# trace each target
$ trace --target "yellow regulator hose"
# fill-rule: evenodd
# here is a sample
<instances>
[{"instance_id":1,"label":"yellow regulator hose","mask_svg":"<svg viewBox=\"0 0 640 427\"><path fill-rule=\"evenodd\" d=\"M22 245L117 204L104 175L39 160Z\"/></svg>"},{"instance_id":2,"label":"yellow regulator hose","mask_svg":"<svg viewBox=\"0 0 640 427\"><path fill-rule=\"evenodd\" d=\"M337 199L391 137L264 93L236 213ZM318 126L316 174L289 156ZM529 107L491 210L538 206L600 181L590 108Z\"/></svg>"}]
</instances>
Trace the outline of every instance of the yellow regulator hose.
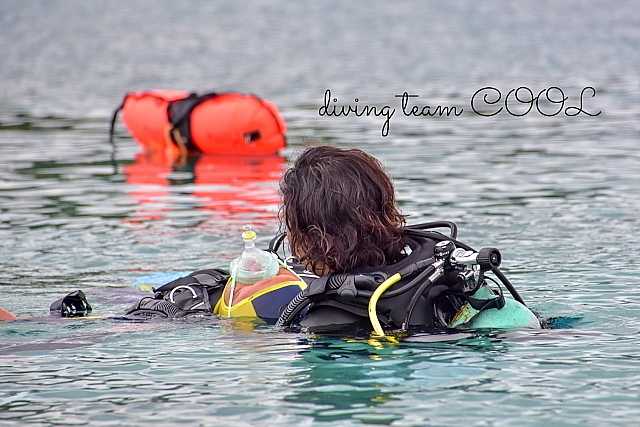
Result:
<instances>
[{"instance_id":1,"label":"yellow regulator hose","mask_svg":"<svg viewBox=\"0 0 640 427\"><path fill-rule=\"evenodd\" d=\"M378 286L371 297L368 306L368 312L371 323L374 329L374 335L381 337L384 337L385 335L383 330L378 319L376 309L377 303L382 294L390 287L401 279L401 275L399 273L395 273Z\"/></svg>"}]
</instances>

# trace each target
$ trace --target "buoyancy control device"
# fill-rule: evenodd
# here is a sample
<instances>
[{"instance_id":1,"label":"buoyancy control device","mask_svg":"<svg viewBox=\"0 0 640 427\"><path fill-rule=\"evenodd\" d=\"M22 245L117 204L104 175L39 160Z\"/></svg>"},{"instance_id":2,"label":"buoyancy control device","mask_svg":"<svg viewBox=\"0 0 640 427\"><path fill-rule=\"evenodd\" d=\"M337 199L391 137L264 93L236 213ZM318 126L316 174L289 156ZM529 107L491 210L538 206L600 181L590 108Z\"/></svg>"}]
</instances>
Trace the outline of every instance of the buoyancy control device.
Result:
<instances>
[{"instance_id":1,"label":"buoyancy control device","mask_svg":"<svg viewBox=\"0 0 640 427\"><path fill-rule=\"evenodd\" d=\"M405 236L408 242L407 255L401 261L383 268L365 270L349 273L318 276L308 271L292 257L279 257L282 262L309 285L282 307L274 326L313 332L347 333L355 329L373 331L374 335L383 336L388 332L433 331L452 328L467 329L540 328L540 322L533 312L529 310L515 288L499 269L502 254L495 248L484 248L477 252L457 239L457 226L451 222L441 221L407 226ZM199 270L155 289L154 297L144 298L127 311L126 318L183 318L212 315L213 310L231 276L227 271L221 269ZM270 241L269 251L279 256L286 236L282 233ZM443 227L451 229L449 237L435 230ZM512 297L505 297L502 286L508 290Z\"/></svg>"},{"instance_id":2,"label":"buoyancy control device","mask_svg":"<svg viewBox=\"0 0 640 427\"><path fill-rule=\"evenodd\" d=\"M496 248L486 248L476 251L456 239L457 229L456 224L444 221L407 226L406 233L409 248L407 256L399 262L374 271L367 270L346 274L333 274L319 277L305 272L301 275L310 286L294 299L279 318L276 326L285 327L296 325L306 330L318 332L339 331L354 327L373 329L375 335L384 335L384 330L405 331L412 329L482 328L541 327L538 319L527 307L514 287L499 269L501 254ZM492 272L507 289L513 298L505 298L499 283L485 274ZM283 237L272 239L270 249L275 252L279 250ZM451 235L447 236L433 230L442 227L450 228ZM308 313L301 319L299 314L308 307ZM489 286L488 281L494 281L496 288ZM292 265L299 270L303 267Z\"/></svg>"},{"instance_id":3,"label":"buoyancy control device","mask_svg":"<svg viewBox=\"0 0 640 427\"><path fill-rule=\"evenodd\" d=\"M158 288L153 288L154 296L143 298L126 311L124 317L130 319L171 318L175 319L208 316L213 316L213 308L222 295L225 285L230 277L229 273L221 269L207 269L198 271L172 281Z\"/></svg>"}]
</instances>

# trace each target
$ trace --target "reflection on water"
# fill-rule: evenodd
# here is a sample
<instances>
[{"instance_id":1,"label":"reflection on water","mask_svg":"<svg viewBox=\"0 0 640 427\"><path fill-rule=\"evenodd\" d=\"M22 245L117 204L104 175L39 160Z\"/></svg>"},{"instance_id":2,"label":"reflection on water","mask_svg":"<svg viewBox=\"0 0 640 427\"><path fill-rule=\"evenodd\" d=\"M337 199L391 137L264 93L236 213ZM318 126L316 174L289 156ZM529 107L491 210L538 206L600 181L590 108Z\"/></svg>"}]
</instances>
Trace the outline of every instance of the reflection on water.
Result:
<instances>
[{"instance_id":1,"label":"reflection on water","mask_svg":"<svg viewBox=\"0 0 640 427\"><path fill-rule=\"evenodd\" d=\"M380 376L388 375L392 369L394 381L401 382L411 374L406 365L411 362L409 358L403 360L393 355L393 349L378 350L366 344L362 344L316 340L312 340L310 348L302 352L301 357L296 364L302 368L304 374L297 373L290 383L294 393L284 399L288 402L302 403L312 405L314 418L318 421L331 421L347 419L371 412L371 408L394 399L394 393L384 390L381 386L384 381ZM372 362L384 358L394 361L384 370L378 368L378 373ZM397 418L391 414L385 424Z\"/></svg>"},{"instance_id":2,"label":"reflection on water","mask_svg":"<svg viewBox=\"0 0 640 427\"><path fill-rule=\"evenodd\" d=\"M260 227L275 220L273 207L281 203L276 189L285 165L285 158L279 155L254 156L206 155L192 156L184 164L173 165L164 157L163 153L144 152L137 154L134 163L126 165L123 170L127 183L132 184L130 195L136 199L139 208L126 220L132 223L143 223L150 220L160 220L172 216L170 205L171 193L166 187L173 186L191 188L190 196L194 199L192 209L210 211L215 220L221 222L228 222L241 217Z\"/></svg>"},{"instance_id":3,"label":"reflection on water","mask_svg":"<svg viewBox=\"0 0 640 427\"><path fill-rule=\"evenodd\" d=\"M406 419L409 414L387 410L388 406L403 406L403 394L419 391L435 391L444 388L471 386L484 382L487 372L481 366L473 366L483 361L492 361L502 352L507 351L508 347L501 339L495 337L459 334L446 336L430 337L424 336L421 345L414 344L421 341L419 336L410 343L391 343L384 340L367 340L312 338L304 341L307 347L294 364L302 369L291 376L290 384L295 393L285 398L287 402L308 404L315 420L325 422L352 419L378 424L390 425L395 421Z\"/></svg>"}]
</instances>

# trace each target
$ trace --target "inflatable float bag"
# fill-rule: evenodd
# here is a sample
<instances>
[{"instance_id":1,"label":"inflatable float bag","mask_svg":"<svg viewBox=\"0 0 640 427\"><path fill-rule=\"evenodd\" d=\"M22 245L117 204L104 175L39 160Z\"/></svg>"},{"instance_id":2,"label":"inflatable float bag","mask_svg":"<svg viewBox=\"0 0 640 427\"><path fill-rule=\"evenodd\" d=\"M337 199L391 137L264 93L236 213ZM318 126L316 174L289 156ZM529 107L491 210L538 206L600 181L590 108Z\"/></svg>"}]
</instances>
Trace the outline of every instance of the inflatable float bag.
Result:
<instances>
[{"instance_id":1,"label":"inflatable float bag","mask_svg":"<svg viewBox=\"0 0 640 427\"><path fill-rule=\"evenodd\" d=\"M171 103L169 107L170 120L178 129L187 148L195 149L206 154L273 154L285 147L286 124L275 105L269 101L260 99L252 95L245 95L232 93L197 96L192 95L185 100Z\"/></svg>"},{"instance_id":2,"label":"inflatable float bag","mask_svg":"<svg viewBox=\"0 0 640 427\"><path fill-rule=\"evenodd\" d=\"M133 137L143 146L153 150L184 154L189 151L210 154L273 154L286 146L286 124L275 104L252 95L245 95L236 93L208 94L199 96L182 91L162 90L155 90L147 92L128 93L122 105L122 120ZM112 128L115 121L114 113Z\"/></svg>"},{"instance_id":3,"label":"inflatable float bag","mask_svg":"<svg viewBox=\"0 0 640 427\"><path fill-rule=\"evenodd\" d=\"M165 151L169 142L167 135L169 125L168 114L169 102L181 100L189 96L188 92L173 90L153 90L148 92L136 92L127 94L120 109L122 109L121 117L123 122L134 139L140 143L143 147L147 147L155 151ZM118 109L114 114L112 121L113 126Z\"/></svg>"}]
</instances>

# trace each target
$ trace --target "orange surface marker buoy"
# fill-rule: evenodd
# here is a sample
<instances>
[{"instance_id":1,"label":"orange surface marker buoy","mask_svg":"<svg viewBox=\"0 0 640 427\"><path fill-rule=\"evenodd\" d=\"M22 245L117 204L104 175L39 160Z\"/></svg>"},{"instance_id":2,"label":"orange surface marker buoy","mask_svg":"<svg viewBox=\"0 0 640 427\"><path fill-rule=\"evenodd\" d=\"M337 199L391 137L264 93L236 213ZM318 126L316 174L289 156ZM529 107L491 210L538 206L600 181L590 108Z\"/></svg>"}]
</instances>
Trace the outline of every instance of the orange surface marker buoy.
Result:
<instances>
[{"instance_id":1,"label":"orange surface marker buoy","mask_svg":"<svg viewBox=\"0 0 640 427\"><path fill-rule=\"evenodd\" d=\"M286 124L275 104L270 101L253 96L235 93L207 94L200 96L177 90L154 90L146 92L135 92L127 94L121 106L113 113L110 138L111 141L118 111L122 110L122 120L134 139L144 147L156 152L163 152L170 158L184 158L188 152L198 152L206 154L250 154L255 155L274 154L286 146Z\"/></svg>"}]
</instances>

